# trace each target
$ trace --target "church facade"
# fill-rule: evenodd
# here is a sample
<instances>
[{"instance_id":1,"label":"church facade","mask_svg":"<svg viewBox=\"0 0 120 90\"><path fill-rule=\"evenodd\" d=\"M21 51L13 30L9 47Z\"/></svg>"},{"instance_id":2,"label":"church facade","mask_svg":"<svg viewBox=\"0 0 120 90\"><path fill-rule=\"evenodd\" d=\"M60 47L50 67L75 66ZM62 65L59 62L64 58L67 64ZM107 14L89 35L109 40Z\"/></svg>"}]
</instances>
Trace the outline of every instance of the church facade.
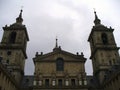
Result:
<instances>
[{"instance_id":1,"label":"church facade","mask_svg":"<svg viewBox=\"0 0 120 90\"><path fill-rule=\"evenodd\" d=\"M46 54L36 52L35 56L33 60L35 66L34 75L24 75L25 60L27 59L26 49L27 45L27 43L29 40L29 35L28 35L26 26L22 24L23 20L22 15L22 9L19 15L16 19L16 22L9 26L6 25L3 29L4 31L2 39L0 45L0 90L61 90L59 89L66 90L120 90L120 60L119 51L118 53L119 48L116 44L113 32L115 30L110 27L111 28L109 28L101 24L101 20L100 20L95 12L94 11L95 15L94 25L88 38L89 44L90 42L91 53L90 60L91 58L93 69L93 75L91 76L87 75L85 69L85 63L87 59L85 58L83 53L81 51L80 55L78 52L75 54L66 51L61 48L57 43L57 38L56 40L56 44L54 48L53 47L53 51Z\"/></svg>"}]
</instances>

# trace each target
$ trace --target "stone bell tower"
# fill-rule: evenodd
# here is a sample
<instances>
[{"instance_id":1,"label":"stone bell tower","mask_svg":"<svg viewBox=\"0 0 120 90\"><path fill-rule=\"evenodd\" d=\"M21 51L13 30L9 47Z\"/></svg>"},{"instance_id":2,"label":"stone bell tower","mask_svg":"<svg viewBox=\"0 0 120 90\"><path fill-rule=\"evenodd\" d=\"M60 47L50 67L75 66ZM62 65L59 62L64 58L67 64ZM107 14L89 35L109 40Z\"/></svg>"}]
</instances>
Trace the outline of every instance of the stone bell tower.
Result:
<instances>
[{"instance_id":1,"label":"stone bell tower","mask_svg":"<svg viewBox=\"0 0 120 90\"><path fill-rule=\"evenodd\" d=\"M95 77L96 75L97 79L98 77L99 83L102 83L105 77L105 73L109 68L110 70L111 66L115 65L119 59L119 52L118 54L119 47L116 46L115 38L114 37L113 33L114 29L110 28L112 27L109 28L101 24L101 20L98 17L96 13L97 12L93 12L95 13L95 17L94 24L95 24L92 29L88 39L89 43L90 41L91 54L90 59L92 59L93 69L93 73Z\"/></svg>"},{"instance_id":2,"label":"stone bell tower","mask_svg":"<svg viewBox=\"0 0 120 90\"><path fill-rule=\"evenodd\" d=\"M7 26L3 27L4 32L1 43L0 44L0 58L2 63L6 66L9 71L13 76L18 83L20 83L21 80L23 75L24 75L24 69L25 59L27 59L26 50L27 41L29 41L29 39L27 31L25 25L22 24L23 20L22 15L22 10L21 10L19 15L16 19L16 22L13 24L9 26L5 25Z\"/></svg>"}]
</instances>

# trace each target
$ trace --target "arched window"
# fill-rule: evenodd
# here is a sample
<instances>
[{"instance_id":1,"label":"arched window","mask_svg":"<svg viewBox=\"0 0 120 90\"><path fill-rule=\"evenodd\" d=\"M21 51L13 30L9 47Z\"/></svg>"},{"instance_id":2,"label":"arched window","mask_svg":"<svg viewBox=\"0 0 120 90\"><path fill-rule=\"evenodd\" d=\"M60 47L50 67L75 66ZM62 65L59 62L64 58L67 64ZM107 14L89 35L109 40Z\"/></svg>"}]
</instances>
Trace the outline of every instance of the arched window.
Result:
<instances>
[{"instance_id":1,"label":"arched window","mask_svg":"<svg viewBox=\"0 0 120 90\"><path fill-rule=\"evenodd\" d=\"M16 36L16 32L12 32L10 35L9 42L10 43L14 44L15 42Z\"/></svg>"},{"instance_id":2,"label":"arched window","mask_svg":"<svg viewBox=\"0 0 120 90\"><path fill-rule=\"evenodd\" d=\"M101 37L102 39L103 44L108 44L108 38L106 33L102 33Z\"/></svg>"},{"instance_id":3,"label":"arched window","mask_svg":"<svg viewBox=\"0 0 120 90\"><path fill-rule=\"evenodd\" d=\"M56 61L56 71L64 71L64 62L62 58L58 58Z\"/></svg>"}]
</instances>

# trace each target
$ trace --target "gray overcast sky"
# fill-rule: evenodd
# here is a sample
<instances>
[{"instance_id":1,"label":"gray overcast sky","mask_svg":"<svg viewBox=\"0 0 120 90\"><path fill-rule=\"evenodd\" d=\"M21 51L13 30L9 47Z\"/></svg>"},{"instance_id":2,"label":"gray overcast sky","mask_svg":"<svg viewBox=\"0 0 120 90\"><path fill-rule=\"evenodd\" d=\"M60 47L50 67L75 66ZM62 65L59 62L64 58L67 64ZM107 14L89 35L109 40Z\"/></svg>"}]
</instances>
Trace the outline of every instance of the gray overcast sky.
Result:
<instances>
[{"instance_id":1,"label":"gray overcast sky","mask_svg":"<svg viewBox=\"0 0 120 90\"><path fill-rule=\"evenodd\" d=\"M120 23L119 19L120 13L120 0L0 0L0 40L2 37L3 32L2 28L3 26L12 24L15 22L16 16L17 18L22 5L23 7L23 16L24 22L23 22L27 27L28 32L30 39L27 49L28 59L26 60L25 73L26 74L33 74L34 70L34 67L32 59L37 51L40 52L47 53L52 51L52 50L55 46L55 41L56 35L58 38L58 42L60 46L61 46L63 50L68 51L75 54L77 52L79 52L80 54L82 51L87 59L87 61L85 65L87 74L92 74L92 67L91 60L89 60L90 55L90 51L89 44L87 41L89 35L92 27L94 25L93 20L94 22L94 13L93 8L95 8L97 12L98 17L101 19L103 25L110 27L108 26L110 26L115 29L114 33L116 41L118 46L120 46L120 37L119 39L120 31L119 33L120 27Z\"/></svg>"}]
</instances>

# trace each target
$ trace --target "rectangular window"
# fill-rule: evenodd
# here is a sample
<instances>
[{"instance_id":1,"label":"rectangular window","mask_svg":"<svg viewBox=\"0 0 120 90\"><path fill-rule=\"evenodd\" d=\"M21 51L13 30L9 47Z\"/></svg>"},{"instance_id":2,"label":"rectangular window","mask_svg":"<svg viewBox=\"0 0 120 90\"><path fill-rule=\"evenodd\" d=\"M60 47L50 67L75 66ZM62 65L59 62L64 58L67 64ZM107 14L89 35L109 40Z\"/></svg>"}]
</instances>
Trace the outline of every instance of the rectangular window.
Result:
<instances>
[{"instance_id":1,"label":"rectangular window","mask_svg":"<svg viewBox=\"0 0 120 90\"><path fill-rule=\"evenodd\" d=\"M36 79L33 83L33 85L36 85L37 81L36 83Z\"/></svg>"},{"instance_id":2,"label":"rectangular window","mask_svg":"<svg viewBox=\"0 0 120 90\"><path fill-rule=\"evenodd\" d=\"M74 86L75 86L75 79L71 79L71 85Z\"/></svg>"},{"instance_id":3,"label":"rectangular window","mask_svg":"<svg viewBox=\"0 0 120 90\"><path fill-rule=\"evenodd\" d=\"M69 81L67 79L65 82L66 87L67 86L69 86Z\"/></svg>"},{"instance_id":4,"label":"rectangular window","mask_svg":"<svg viewBox=\"0 0 120 90\"><path fill-rule=\"evenodd\" d=\"M0 90L2 90L2 87L0 85Z\"/></svg>"},{"instance_id":5,"label":"rectangular window","mask_svg":"<svg viewBox=\"0 0 120 90\"><path fill-rule=\"evenodd\" d=\"M53 87L54 86L56 85L56 81L54 79L52 82Z\"/></svg>"},{"instance_id":6,"label":"rectangular window","mask_svg":"<svg viewBox=\"0 0 120 90\"><path fill-rule=\"evenodd\" d=\"M1 72L0 70L0 74L1 76Z\"/></svg>"},{"instance_id":7,"label":"rectangular window","mask_svg":"<svg viewBox=\"0 0 120 90\"><path fill-rule=\"evenodd\" d=\"M48 88L49 84L49 79L45 79L45 86L47 86Z\"/></svg>"},{"instance_id":8,"label":"rectangular window","mask_svg":"<svg viewBox=\"0 0 120 90\"><path fill-rule=\"evenodd\" d=\"M79 80L79 85L82 85L82 80Z\"/></svg>"},{"instance_id":9,"label":"rectangular window","mask_svg":"<svg viewBox=\"0 0 120 90\"><path fill-rule=\"evenodd\" d=\"M3 58L1 57L0 57L0 61L1 63Z\"/></svg>"},{"instance_id":10,"label":"rectangular window","mask_svg":"<svg viewBox=\"0 0 120 90\"><path fill-rule=\"evenodd\" d=\"M87 81L85 79L84 81L84 85L87 85Z\"/></svg>"},{"instance_id":11,"label":"rectangular window","mask_svg":"<svg viewBox=\"0 0 120 90\"><path fill-rule=\"evenodd\" d=\"M39 84L41 87L42 85L42 81L40 79Z\"/></svg>"},{"instance_id":12,"label":"rectangular window","mask_svg":"<svg viewBox=\"0 0 120 90\"><path fill-rule=\"evenodd\" d=\"M58 86L60 86L61 88L62 84L62 79L58 79Z\"/></svg>"}]
</instances>

